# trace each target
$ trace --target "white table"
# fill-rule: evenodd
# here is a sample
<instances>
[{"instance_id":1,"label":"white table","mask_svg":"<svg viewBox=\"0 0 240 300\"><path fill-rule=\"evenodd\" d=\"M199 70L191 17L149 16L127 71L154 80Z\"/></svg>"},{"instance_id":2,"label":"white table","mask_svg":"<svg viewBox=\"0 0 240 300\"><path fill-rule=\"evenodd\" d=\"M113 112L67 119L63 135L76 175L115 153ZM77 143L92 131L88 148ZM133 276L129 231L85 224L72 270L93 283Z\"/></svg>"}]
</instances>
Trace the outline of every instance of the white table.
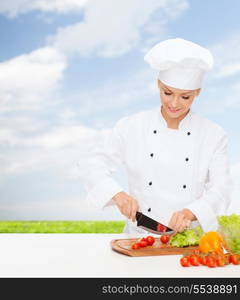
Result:
<instances>
[{"instance_id":1,"label":"white table","mask_svg":"<svg viewBox=\"0 0 240 300\"><path fill-rule=\"evenodd\" d=\"M110 240L118 238L128 238L132 236L124 234L0 234L0 277L159 277L240 277L240 266L229 265L224 267L210 268L204 266L184 268L180 266L179 261L180 255L143 257L131 257L120 254L113 251L110 246Z\"/></svg>"}]
</instances>

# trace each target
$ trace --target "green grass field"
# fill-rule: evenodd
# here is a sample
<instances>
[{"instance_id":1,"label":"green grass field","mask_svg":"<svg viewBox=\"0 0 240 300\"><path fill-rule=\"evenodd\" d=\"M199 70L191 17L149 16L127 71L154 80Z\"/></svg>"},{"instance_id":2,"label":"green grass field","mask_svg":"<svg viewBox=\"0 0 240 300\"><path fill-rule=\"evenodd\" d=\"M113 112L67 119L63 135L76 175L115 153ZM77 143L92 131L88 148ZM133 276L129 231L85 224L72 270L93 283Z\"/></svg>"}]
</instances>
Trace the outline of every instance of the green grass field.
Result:
<instances>
[{"instance_id":1,"label":"green grass field","mask_svg":"<svg viewBox=\"0 0 240 300\"><path fill-rule=\"evenodd\" d=\"M122 233L124 226L124 221L0 221L0 233Z\"/></svg>"}]
</instances>

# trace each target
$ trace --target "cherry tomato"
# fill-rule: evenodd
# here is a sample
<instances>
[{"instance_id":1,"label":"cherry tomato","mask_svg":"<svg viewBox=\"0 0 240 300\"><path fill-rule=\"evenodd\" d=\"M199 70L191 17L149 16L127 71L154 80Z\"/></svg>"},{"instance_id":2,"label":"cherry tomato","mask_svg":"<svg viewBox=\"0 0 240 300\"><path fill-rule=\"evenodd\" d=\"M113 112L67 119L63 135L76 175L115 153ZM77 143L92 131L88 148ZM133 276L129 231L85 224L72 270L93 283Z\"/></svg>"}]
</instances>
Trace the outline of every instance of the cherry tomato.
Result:
<instances>
[{"instance_id":1,"label":"cherry tomato","mask_svg":"<svg viewBox=\"0 0 240 300\"><path fill-rule=\"evenodd\" d=\"M162 224L158 224L157 227L157 231L160 232L166 232L167 231L167 227Z\"/></svg>"},{"instance_id":2,"label":"cherry tomato","mask_svg":"<svg viewBox=\"0 0 240 300\"><path fill-rule=\"evenodd\" d=\"M146 241L148 240L144 237L140 239L139 242L142 241Z\"/></svg>"},{"instance_id":3,"label":"cherry tomato","mask_svg":"<svg viewBox=\"0 0 240 300\"><path fill-rule=\"evenodd\" d=\"M209 257L208 255L206 264L207 266L213 268L211 267L216 267L217 265L216 266L216 261L214 257L210 256Z\"/></svg>"},{"instance_id":4,"label":"cherry tomato","mask_svg":"<svg viewBox=\"0 0 240 300\"><path fill-rule=\"evenodd\" d=\"M148 245L147 241L143 240L142 239L139 243L140 247L146 247Z\"/></svg>"},{"instance_id":5,"label":"cherry tomato","mask_svg":"<svg viewBox=\"0 0 240 300\"><path fill-rule=\"evenodd\" d=\"M224 256L225 262L226 265L230 264L231 253L230 255L230 253L226 253Z\"/></svg>"},{"instance_id":6,"label":"cherry tomato","mask_svg":"<svg viewBox=\"0 0 240 300\"><path fill-rule=\"evenodd\" d=\"M189 267L190 265L190 260L188 256L185 256L180 259L180 264L184 267Z\"/></svg>"},{"instance_id":7,"label":"cherry tomato","mask_svg":"<svg viewBox=\"0 0 240 300\"><path fill-rule=\"evenodd\" d=\"M203 265L206 265L207 261L207 257L204 255L200 255L199 258L199 263Z\"/></svg>"},{"instance_id":8,"label":"cherry tomato","mask_svg":"<svg viewBox=\"0 0 240 300\"><path fill-rule=\"evenodd\" d=\"M154 244L155 240L156 239L152 236L147 236L146 239L147 244L151 246Z\"/></svg>"},{"instance_id":9,"label":"cherry tomato","mask_svg":"<svg viewBox=\"0 0 240 300\"><path fill-rule=\"evenodd\" d=\"M163 235L160 237L160 241L165 244L169 242L170 238L168 235Z\"/></svg>"},{"instance_id":10,"label":"cherry tomato","mask_svg":"<svg viewBox=\"0 0 240 300\"><path fill-rule=\"evenodd\" d=\"M199 261L199 257L196 255L191 255L190 257L190 261L191 265L195 266L199 266L200 265Z\"/></svg>"},{"instance_id":11,"label":"cherry tomato","mask_svg":"<svg viewBox=\"0 0 240 300\"><path fill-rule=\"evenodd\" d=\"M216 262L217 266L221 267L224 266L225 266L225 261L224 256L219 256L216 258Z\"/></svg>"},{"instance_id":12,"label":"cherry tomato","mask_svg":"<svg viewBox=\"0 0 240 300\"><path fill-rule=\"evenodd\" d=\"M230 257L230 263L234 264L235 265L239 265L240 261L240 256L237 254L232 254Z\"/></svg>"},{"instance_id":13,"label":"cherry tomato","mask_svg":"<svg viewBox=\"0 0 240 300\"><path fill-rule=\"evenodd\" d=\"M135 243L132 245L132 249L136 250L139 249L140 249L140 244L139 243Z\"/></svg>"}]
</instances>

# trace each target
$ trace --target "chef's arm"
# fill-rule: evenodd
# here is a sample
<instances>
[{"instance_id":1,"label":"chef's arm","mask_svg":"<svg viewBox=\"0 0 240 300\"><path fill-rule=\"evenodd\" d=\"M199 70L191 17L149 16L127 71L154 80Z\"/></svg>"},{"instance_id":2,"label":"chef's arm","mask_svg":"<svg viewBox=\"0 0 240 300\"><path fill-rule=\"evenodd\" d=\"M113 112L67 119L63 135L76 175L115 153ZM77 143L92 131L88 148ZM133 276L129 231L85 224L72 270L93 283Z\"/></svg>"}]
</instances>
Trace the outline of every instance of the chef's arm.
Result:
<instances>
[{"instance_id":1,"label":"chef's arm","mask_svg":"<svg viewBox=\"0 0 240 300\"><path fill-rule=\"evenodd\" d=\"M88 151L78 162L80 180L83 184L87 192L87 201L92 203L99 208L102 208L109 205L115 204L111 197L124 190L113 177L114 172L124 163L124 122L125 118L124 118L117 122L116 126L106 135L101 144L97 146L93 143L92 147Z\"/></svg>"},{"instance_id":2,"label":"chef's arm","mask_svg":"<svg viewBox=\"0 0 240 300\"><path fill-rule=\"evenodd\" d=\"M204 231L209 231L216 230L218 226L217 219L216 217L219 215L226 214L226 212L230 202L230 186L231 182L230 177L229 164L227 152L227 138L224 133L219 139L216 145L209 167L209 180L206 186L205 191L202 196L184 208L189 209L196 217L201 225Z\"/></svg>"}]
</instances>

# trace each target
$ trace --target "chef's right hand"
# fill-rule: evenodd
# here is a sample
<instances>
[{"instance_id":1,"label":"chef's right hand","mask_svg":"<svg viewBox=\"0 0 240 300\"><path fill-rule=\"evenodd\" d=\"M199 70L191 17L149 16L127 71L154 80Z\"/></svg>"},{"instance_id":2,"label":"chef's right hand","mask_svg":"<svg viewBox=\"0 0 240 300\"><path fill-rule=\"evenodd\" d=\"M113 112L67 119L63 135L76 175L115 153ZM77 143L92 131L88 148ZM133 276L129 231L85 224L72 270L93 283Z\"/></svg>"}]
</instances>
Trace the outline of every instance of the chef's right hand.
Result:
<instances>
[{"instance_id":1,"label":"chef's right hand","mask_svg":"<svg viewBox=\"0 0 240 300\"><path fill-rule=\"evenodd\" d=\"M125 216L130 219L134 222L136 219L136 212L138 211L139 207L137 201L126 193L124 192L119 192L113 197L112 198L113 200L116 204L121 213Z\"/></svg>"}]
</instances>

